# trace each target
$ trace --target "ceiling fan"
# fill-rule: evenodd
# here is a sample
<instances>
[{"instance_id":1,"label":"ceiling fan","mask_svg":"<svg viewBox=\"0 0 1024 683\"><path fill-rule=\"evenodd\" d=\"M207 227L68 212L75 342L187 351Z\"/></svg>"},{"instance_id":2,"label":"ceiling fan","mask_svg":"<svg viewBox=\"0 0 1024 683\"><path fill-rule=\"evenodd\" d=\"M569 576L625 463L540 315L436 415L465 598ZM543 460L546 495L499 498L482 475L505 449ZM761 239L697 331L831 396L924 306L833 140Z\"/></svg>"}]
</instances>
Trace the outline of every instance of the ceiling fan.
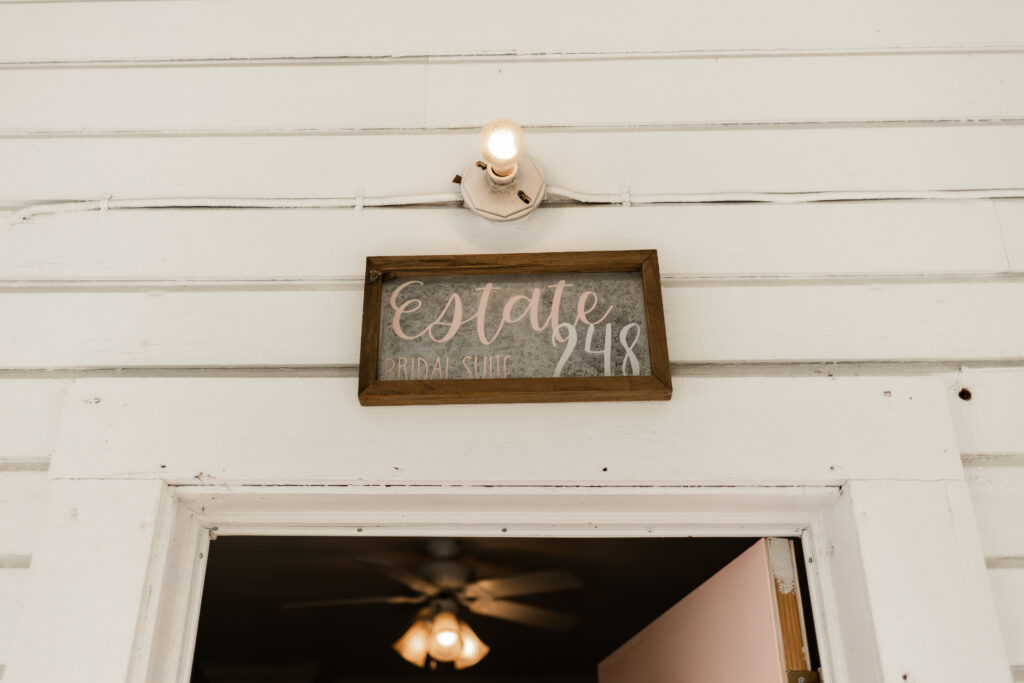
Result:
<instances>
[{"instance_id":1,"label":"ceiling fan","mask_svg":"<svg viewBox=\"0 0 1024 683\"><path fill-rule=\"evenodd\" d=\"M283 609L296 609L371 604L421 605L410 628L392 645L401 657L420 667L439 662L453 662L456 669L469 668L483 659L490 649L457 614L461 607L473 613L555 631L565 631L578 623L576 617L559 612L508 600L506 598L583 588L579 579L565 571L542 571L505 577L475 580L473 567L457 558L464 553L464 545L453 539L431 539L427 545L428 560L412 570L393 560L380 557L356 557L355 561L397 581L412 590L416 594L328 599L284 603Z\"/></svg>"}]
</instances>

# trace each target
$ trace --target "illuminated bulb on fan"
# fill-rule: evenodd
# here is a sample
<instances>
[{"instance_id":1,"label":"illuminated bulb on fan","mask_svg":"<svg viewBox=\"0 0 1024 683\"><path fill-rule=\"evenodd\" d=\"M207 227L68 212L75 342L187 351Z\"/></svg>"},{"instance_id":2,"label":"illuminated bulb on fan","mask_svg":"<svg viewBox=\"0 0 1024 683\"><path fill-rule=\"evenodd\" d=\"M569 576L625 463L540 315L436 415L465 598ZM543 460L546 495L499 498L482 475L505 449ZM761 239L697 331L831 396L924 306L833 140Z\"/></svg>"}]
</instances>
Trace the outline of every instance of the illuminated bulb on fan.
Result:
<instances>
[{"instance_id":1,"label":"illuminated bulb on fan","mask_svg":"<svg viewBox=\"0 0 1024 683\"><path fill-rule=\"evenodd\" d=\"M480 138L481 152L495 176L503 178L516 174L517 169L517 161L522 154L524 146L524 138L522 130L516 123L508 119L495 119L481 129Z\"/></svg>"},{"instance_id":2,"label":"illuminated bulb on fan","mask_svg":"<svg viewBox=\"0 0 1024 683\"><path fill-rule=\"evenodd\" d=\"M434 618L430 638L429 655L437 661L446 662L454 661L462 651L462 639L459 633L459 625L458 621L452 612L441 611Z\"/></svg>"},{"instance_id":3,"label":"illuminated bulb on fan","mask_svg":"<svg viewBox=\"0 0 1024 683\"><path fill-rule=\"evenodd\" d=\"M484 643L479 638L465 622L460 622L460 629L459 634L462 640L462 650L456 659L454 663L456 669L465 669L473 666L483 659L489 652L490 648Z\"/></svg>"},{"instance_id":4,"label":"illuminated bulb on fan","mask_svg":"<svg viewBox=\"0 0 1024 683\"><path fill-rule=\"evenodd\" d=\"M435 635L435 638L438 644L442 647L450 647L455 644L459 637L459 635L456 631L444 630Z\"/></svg>"},{"instance_id":5,"label":"illuminated bulb on fan","mask_svg":"<svg viewBox=\"0 0 1024 683\"><path fill-rule=\"evenodd\" d=\"M403 659L421 668L425 666L431 642L431 627L429 622L418 619L393 646L393 647Z\"/></svg>"}]
</instances>

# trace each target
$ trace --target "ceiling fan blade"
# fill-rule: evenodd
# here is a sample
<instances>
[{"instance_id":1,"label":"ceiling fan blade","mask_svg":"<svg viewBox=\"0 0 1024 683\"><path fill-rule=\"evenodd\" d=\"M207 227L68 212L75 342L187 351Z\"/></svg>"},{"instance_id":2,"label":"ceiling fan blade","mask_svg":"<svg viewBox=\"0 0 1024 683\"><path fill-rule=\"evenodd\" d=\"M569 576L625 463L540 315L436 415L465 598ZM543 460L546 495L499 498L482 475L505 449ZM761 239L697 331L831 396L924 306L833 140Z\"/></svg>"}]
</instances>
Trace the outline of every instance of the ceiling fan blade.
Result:
<instances>
[{"instance_id":1,"label":"ceiling fan blade","mask_svg":"<svg viewBox=\"0 0 1024 683\"><path fill-rule=\"evenodd\" d=\"M582 588L582 582L576 577L564 571L543 571L539 572L507 577L481 580L465 586L462 593L471 598L500 598L566 590L573 590Z\"/></svg>"},{"instance_id":2,"label":"ceiling fan blade","mask_svg":"<svg viewBox=\"0 0 1024 683\"><path fill-rule=\"evenodd\" d=\"M440 591L438 586L407 569L383 558L371 557L356 557L356 561L372 568L415 591L430 597L437 595Z\"/></svg>"},{"instance_id":3,"label":"ceiling fan blade","mask_svg":"<svg viewBox=\"0 0 1024 683\"><path fill-rule=\"evenodd\" d=\"M297 609L352 605L375 604L420 604L428 600L427 596L396 596L374 597L361 597L305 601L291 602L282 604L282 609Z\"/></svg>"},{"instance_id":4,"label":"ceiling fan blade","mask_svg":"<svg viewBox=\"0 0 1024 683\"><path fill-rule=\"evenodd\" d=\"M578 621L577 617L558 612L514 602L502 600L479 599L477 600L462 600L462 604L470 611L474 613L554 631L565 631L575 626Z\"/></svg>"}]
</instances>

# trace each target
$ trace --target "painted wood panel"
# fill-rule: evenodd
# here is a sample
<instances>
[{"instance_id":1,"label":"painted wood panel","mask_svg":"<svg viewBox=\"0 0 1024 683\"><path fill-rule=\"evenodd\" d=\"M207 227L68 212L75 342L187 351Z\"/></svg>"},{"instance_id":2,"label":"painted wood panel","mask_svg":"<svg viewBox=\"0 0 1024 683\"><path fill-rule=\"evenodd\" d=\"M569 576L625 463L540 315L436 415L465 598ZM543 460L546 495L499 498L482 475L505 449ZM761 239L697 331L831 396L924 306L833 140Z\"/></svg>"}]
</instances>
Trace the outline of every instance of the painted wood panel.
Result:
<instances>
[{"instance_id":1,"label":"painted wood panel","mask_svg":"<svg viewBox=\"0 0 1024 683\"><path fill-rule=\"evenodd\" d=\"M961 372L951 397L951 410L962 453L971 455L997 456L1001 455L1024 456L1024 374L1024 369L979 369L973 370L968 368ZM1009 315L1007 326L1021 328L1020 317ZM970 391L970 400L959 399L959 392L962 387ZM1024 305L1020 303L1004 309L1008 312L1024 310Z\"/></svg>"},{"instance_id":2,"label":"painted wood panel","mask_svg":"<svg viewBox=\"0 0 1024 683\"><path fill-rule=\"evenodd\" d=\"M227 66L36 68L0 70L0 91L6 95L0 114L0 133L164 131L334 131L360 129L477 128L499 112L526 127L658 126L687 124L993 120L1024 118L1024 53L967 54L931 54L527 61L334 63ZM673 83L686 83L686 97L681 96Z\"/></svg>"},{"instance_id":3,"label":"painted wood panel","mask_svg":"<svg viewBox=\"0 0 1024 683\"><path fill-rule=\"evenodd\" d=\"M0 471L0 569L27 564L35 546L45 502L47 486L47 476L45 472L24 471L12 472ZM16 562L17 558L23 558L25 563Z\"/></svg>"},{"instance_id":4,"label":"painted wood panel","mask_svg":"<svg viewBox=\"0 0 1024 683\"><path fill-rule=\"evenodd\" d=\"M1011 665L1024 668L1024 569L989 569L989 575L999 615L999 620Z\"/></svg>"},{"instance_id":5,"label":"painted wood panel","mask_svg":"<svg viewBox=\"0 0 1024 683\"><path fill-rule=\"evenodd\" d=\"M1024 189L1024 126L992 124L943 126L801 127L592 132L534 131L527 143L551 184L586 192L621 194L624 184L635 194L762 192L770 193L835 191L872 193L1007 188ZM40 200L115 197L263 197L309 198L353 196L360 187L366 195L414 194L458 191L450 181L477 156L476 131L398 135L286 135L264 136L24 138L0 138L0 201L27 203Z\"/></svg>"},{"instance_id":6,"label":"painted wood panel","mask_svg":"<svg viewBox=\"0 0 1024 683\"><path fill-rule=\"evenodd\" d=\"M1024 489L1024 467L1009 465L965 466L965 475L969 488L986 556L990 558L993 565L998 568L1004 558L1019 558L1019 570L1024 574Z\"/></svg>"},{"instance_id":7,"label":"painted wood panel","mask_svg":"<svg viewBox=\"0 0 1024 683\"><path fill-rule=\"evenodd\" d=\"M884 562L887 569L868 585L866 606L874 615L878 649L885 681L974 680L982 676L986 679L1009 681L1005 651L996 620L996 607L986 581L986 572L966 486L963 482L853 482L849 484L858 518L859 546L866 565ZM954 664L951 660L937 654L951 651L972 653Z\"/></svg>"},{"instance_id":8,"label":"painted wood panel","mask_svg":"<svg viewBox=\"0 0 1024 683\"><path fill-rule=\"evenodd\" d=\"M0 471L45 470L51 454L61 413L70 381L65 379L45 380L9 379L0 379Z\"/></svg>"},{"instance_id":9,"label":"painted wood panel","mask_svg":"<svg viewBox=\"0 0 1024 683\"><path fill-rule=\"evenodd\" d=\"M682 7L667 0L647 0L624 6L617 2L574 0L553 6L540 0L521 2L514 13L499 5L467 8L456 0L431 3L340 5L330 0L222 0L215 2L161 0L146 2L0 4L0 62L177 59L246 59L276 57L354 57L414 55L628 53L724 51L976 48L1020 46L1024 11L1014 0L946 3L941 7L918 0L896 5L879 0L843 7L802 0L790 3L708 2Z\"/></svg>"},{"instance_id":10,"label":"painted wood panel","mask_svg":"<svg viewBox=\"0 0 1024 683\"><path fill-rule=\"evenodd\" d=\"M990 201L929 201L828 202L797 204L708 204L622 207L588 206L542 207L523 224L498 227L461 208L333 210L134 210L41 216L1 229L0 280L33 281L72 280L234 280L362 279L367 255L451 254L657 248L664 279L889 275L997 274L1008 269L1000 228Z\"/></svg>"},{"instance_id":11,"label":"painted wood panel","mask_svg":"<svg viewBox=\"0 0 1024 683\"><path fill-rule=\"evenodd\" d=\"M361 283L317 290L306 284L269 289L211 289L202 287L153 291L8 292L0 295L0 315L13 332L0 340L0 368L110 367L335 366L357 364L362 304ZM1024 351L1024 328L1008 320L1005 312L1024 305L1024 282L1001 283L849 284L754 286L667 286L663 290L670 359L676 362L706 363L894 360L1020 360Z\"/></svg>"},{"instance_id":12,"label":"painted wood panel","mask_svg":"<svg viewBox=\"0 0 1024 683\"><path fill-rule=\"evenodd\" d=\"M24 617L31 608L31 599L29 594L34 576L30 569L0 569L0 603L3 607L2 618L0 618L0 671L6 680L18 680L13 677L14 672L9 670L10 663L21 648L20 637L24 624Z\"/></svg>"},{"instance_id":13,"label":"painted wood panel","mask_svg":"<svg viewBox=\"0 0 1024 683\"><path fill-rule=\"evenodd\" d=\"M191 679L193 655L211 534L208 528L200 526L194 514L179 502L175 491L167 490L157 515L150 563L146 578L146 598L140 607L139 622L132 645L132 658L126 679L129 683L162 681L183 683Z\"/></svg>"},{"instance_id":14,"label":"painted wood panel","mask_svg":"<svg viewBox=\"0 0 1024 683\"><path fill-rule=\"evenodd\" d=\"M990 530L983 529L983 537L988 538L986 553L991 556L1024 554L1015 549L1024 547L1024 539L1016 540L1017 514L1005 514L1015 509L1018 489L1012 478L1021 469L1012 466L1017 460L1013 457L1024 449L1017 417L1024 409L1024 400L1016 396L1018 384L1024 383L1018 370L1003 369L988 371L968 371L965 376L982 378L986 382L966 381L978 393L965 405L957 395L962 382L946 380L947 394L951 403L960 452L977 455L992 466L972 465L965 470L976 496L980 523L989 520ZM71 379L5 379L0 382L0 416L3 420L3 456L0 460L0 470L46 470ZM983 514L982 509L987 503L994 506L992 514ZM1012 477L1005 485L1000 484L999 476ZM1011 454L1001 466L1000 453ZM1005 544L1002 550L993 549Z\"/></svg>"},{"instance_id":15,"label":"painted wood panel","mask_svg":"<svg viewBox=\"0 0 1024 683\"><path fill-rule=\"evenodd\" d=\"M376 536L447 535L459 524L465 534L493 538L504 534L531 535L550 530L552 520L573 537L600 537L612 528L627 536L676 535L684 528L713 535L746 536L798 533L807 526L820 510L836 502L842 492L837 486L711 487L507 487L331 486L301 489L289 486L223 486L207 484L176 487L178 498L207 527L217 526L219 534L253 534L260 523L266 524L277 534L312 535L327 532L348 536L358 527ZM631 530L621 522L621 512L628 508L632 517L648 519L650 526Z\"/></svg>"},{"instance_id":16,"label":"painted wood panel","mask_svg":"<svg viewBox=\"0 0 1024 683\"><path fill-rule=\"evenodd\" d=\"M66 407L51 472L56 477L161 477L172 483L369 483L639 484L835 484L858 478L959 478L962 473L941 381L935 378L685 378L670 402L537 405L425 406L396 409L359 407L356 397L356 379L211 379L207 378L76 380ZM487 434L487 457L480 457L480 430ZM530 427L560 424L559 429Z\"/></svg>"},{"instance_id":17,"label":"painted wood panel","mask_svg":"<svg viewBox=\"0 0 1024 683\"><path fill-rule=\"evenodd\" d=\"M840 643L841 647L827 647L820 649L823 667L839 680L856 681L883 681L873 613L870 609L868 578L862 569L867 566L859 541L857 527L860 520L854 509L850 488L846 485L838 502L822 512L812 531L802 537L806 566L815 565L817 570L808 570L809 590L814 614L816 635L819 643Z\"/></svg>"},{"instance_id":18,"label":"painted wood panel","mask_svg":"<svg viewBox=\"0 0 1024 683\"><path fill-rule=\"evenodd\" d=\"M91 482L50 482L39 545L33 557L27 607L21 610L19 627L4 647L9 647L5 677L15 681L63 681L71 670L91 681L125 680L140 613L147 600L145 585L163 483L156 481L95 481ZM39 643L59 643L60 656L46 656Z\"/></svg>"}]
</instances>

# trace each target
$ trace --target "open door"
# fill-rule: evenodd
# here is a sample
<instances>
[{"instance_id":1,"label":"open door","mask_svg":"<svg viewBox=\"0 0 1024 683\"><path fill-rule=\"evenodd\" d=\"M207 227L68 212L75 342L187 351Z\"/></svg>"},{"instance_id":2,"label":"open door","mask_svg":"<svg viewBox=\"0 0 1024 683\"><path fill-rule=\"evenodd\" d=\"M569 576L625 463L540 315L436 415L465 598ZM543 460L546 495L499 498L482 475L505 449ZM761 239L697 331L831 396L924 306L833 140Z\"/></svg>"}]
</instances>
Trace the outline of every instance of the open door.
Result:
<instances>
[{"instance_id":1,"label":"open door","mask_svg":"<svg viewBox=\"0 0 1024 683\"><path fill-rule=\"evenodd\" d=\"M818 675L811 672L794 548L790 539L762 539L607 657L598 666L599 683L705 683L711 681L741 681L745 683L816 683Z\"/></svg>"}]
</instances>

